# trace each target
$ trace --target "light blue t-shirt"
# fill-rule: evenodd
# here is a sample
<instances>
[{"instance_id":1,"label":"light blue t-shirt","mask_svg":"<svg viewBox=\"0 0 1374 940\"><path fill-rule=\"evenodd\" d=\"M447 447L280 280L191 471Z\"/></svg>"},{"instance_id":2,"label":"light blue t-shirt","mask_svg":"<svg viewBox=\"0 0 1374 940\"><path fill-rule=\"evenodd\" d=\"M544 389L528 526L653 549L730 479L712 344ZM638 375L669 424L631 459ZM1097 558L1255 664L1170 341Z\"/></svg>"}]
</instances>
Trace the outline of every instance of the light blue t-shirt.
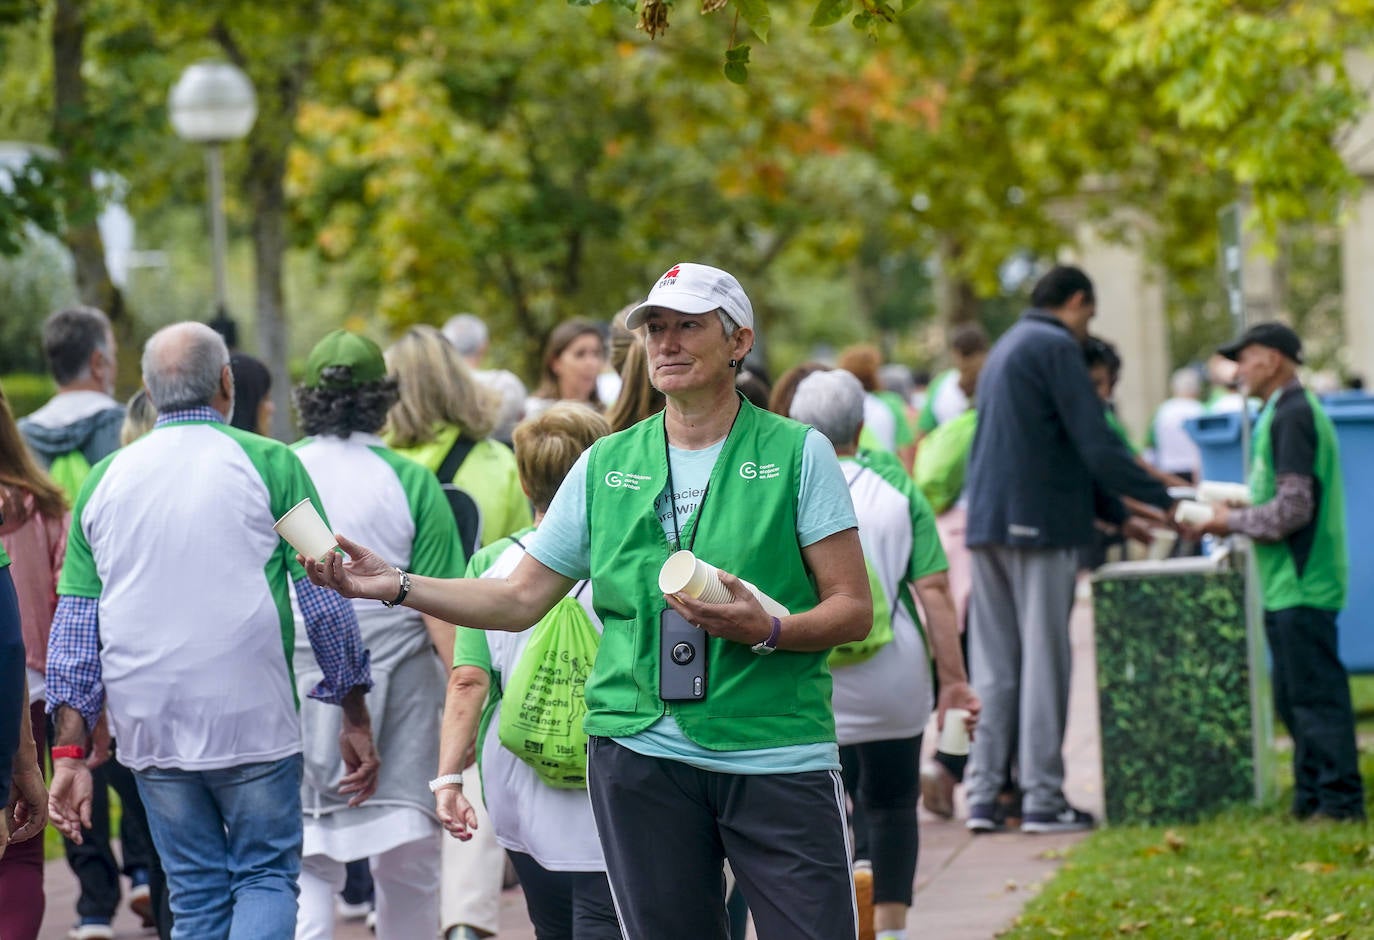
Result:
<instances>
[{"instance_id":1,"label":"light blue t-shirt","mask_svg":"<svg viewBox=\"0 0 1374 940\"><path fill-rule=\"evenodd\" d=\"M671 715L665 715L643 732L614 741L643 755L676 760L704 770L747 775L787 773L839 769L837 745L829 742L773 748L723 752L706 749L687 738ZM813 429L805 435L796 532L800 546L805 547L845 529L858 527L845 477L828 439ZM585 451L566 477L529 545L529 554L554 571L576 580L590 577L590 538L586 500L586 478L588 455ZM688 521L699 507L713 467L724 446L724 439L707 448L695 451L669 447L669 459L674 489L671 514L667 490L654 502L668 542L674 537L673 519L676 515L679 531L686 531Z\"/></svg>"}]
</instances>

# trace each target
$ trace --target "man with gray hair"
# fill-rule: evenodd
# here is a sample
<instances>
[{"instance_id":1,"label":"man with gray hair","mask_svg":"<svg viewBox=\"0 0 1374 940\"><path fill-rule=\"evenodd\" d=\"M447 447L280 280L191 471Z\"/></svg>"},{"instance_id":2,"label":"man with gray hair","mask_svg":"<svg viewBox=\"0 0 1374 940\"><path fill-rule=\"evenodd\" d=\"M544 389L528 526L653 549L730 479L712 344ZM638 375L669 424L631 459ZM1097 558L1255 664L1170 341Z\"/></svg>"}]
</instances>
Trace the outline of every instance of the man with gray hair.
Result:
<instances>
[{"instance_id":1,"label":"man with gray hair","mask_svg":"<svg viewBox=\"0 0 1374 940\"><path fill-rule=\"evenodd\" d=\"M1174 372L1170 380L1171 397L1161 404L1150 425L1146 447L1154 452L1150 461L1162 471L1193 481L1200 478L1201 456L1198 448L1184 427L1185 420L1205 414L1206 408L1201 402L1201 376L1196 368L1184 367Z\"/></svg>"},{"instance_id":2,"label":"man with gray hair","mask_svg":"<svg viewBox=\"0 0 1374 940\"><path fill-rule=\"evenodd\" d=\"M470 313L461 313L450 318L443 326L442 333L449 342L459 353L468 365L474 369L480 369L489 344L489 334L487 326L480 318Z\"/></svg>"},{"instance_id":3,"label":"man with gray hair","mask_svg":"<svg viewBox=\"0 0 1374 940\"><path fill-rule=\"evenodd\" d=\"M512 372L502 369L483 369L482 364L489 346L489 332L485 322L472 313L462 313L450 318L442 329L443 335L473 371L474 378L500 395L501 403L497 419L490 436L510 447L512 441L513 429L525 416L525 404L528 392L523 382Z\"/></svg>"},{"instance_id":4,"label":"man with gray hair","mask_svg":"<svg viewBox=\"0 0 1374 940\"><path fill-rule=\"evenodd\" d=\"M291 659L294 637L291 597L294 593L324 678L307 695L342 706L340 792L361 804L376 787L378 766L364 694L372 686L368 653L362 646L356 617L346 601L309 583L292 550L272 530L273 521L303 499L320 502L304 466L286 445L227 425L234 398L228 351L221 337L202 323L179 323L161 329L147 342L142 361L144 384L160 416L152 432L94 466L75 503L48 656L49 708L56 726L51 811L58 823L90 825L91 779L84 761L89 732L105 708L125 762L133 771L166 874L176 937L289 939L294 936L302 840L300 728Z\"/></svg>"},{"instance_id":5,"label":"man with gray hair","mask_svg":"<svg viewBox=\"0 0 1374 940\"><path fill-rule=\"evenodd\" d=\"M33 453L73 500L89 468L118 447L124 409L114 398L117 348L109 320L101 310L81 306L56 311L45 321L42 333L43 349L59 391L43 407L19 421L20 430Z\"/></svg>"}]
</instances>

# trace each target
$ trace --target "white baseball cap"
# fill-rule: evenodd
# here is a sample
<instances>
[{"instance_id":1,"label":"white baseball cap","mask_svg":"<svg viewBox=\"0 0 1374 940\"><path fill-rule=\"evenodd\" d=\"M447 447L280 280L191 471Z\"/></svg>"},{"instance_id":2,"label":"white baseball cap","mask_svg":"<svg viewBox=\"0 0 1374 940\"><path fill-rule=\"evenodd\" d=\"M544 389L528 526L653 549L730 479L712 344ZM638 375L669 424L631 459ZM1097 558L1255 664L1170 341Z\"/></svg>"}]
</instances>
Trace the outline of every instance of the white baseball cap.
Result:
<instances>
[{"instance_id":1,"label":"white baseball cap","mask_svg":"<svg viewBox=\"0 0 1374 940\"><path fill-rule=\"evenodd\" d=\"M727 272L711 266L687 262L675 264L663 274L649 293L648 297L628 314L625 322L628 329L641 327L652 307L688 314L704 314L720 309L739 326L754 329L754 316L750 301L736 278Z\"/></svg>"}]
</instances>

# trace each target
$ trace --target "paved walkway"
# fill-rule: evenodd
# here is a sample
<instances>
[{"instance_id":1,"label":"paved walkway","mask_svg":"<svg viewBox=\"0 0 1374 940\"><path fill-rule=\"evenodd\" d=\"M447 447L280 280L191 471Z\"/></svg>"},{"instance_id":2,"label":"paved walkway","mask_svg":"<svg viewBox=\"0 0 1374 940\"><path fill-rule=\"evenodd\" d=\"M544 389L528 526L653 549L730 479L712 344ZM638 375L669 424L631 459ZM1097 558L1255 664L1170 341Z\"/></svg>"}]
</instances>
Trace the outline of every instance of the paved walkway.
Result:
<instances>
[{"instance_id":1,"label":"paved walkway","mask_svg":"<svg viewBox=\"0 0 1374 940\"><path fill-rule=\"evenodd\" d=\"M921 810L921 856L916 882L916 899L908 923L913 937L930 937L942 940L989 940L1008 927L1034 892L1056 870L1063 850L1080 839L1082 834L1033 836L1012 832L971 837L958 818L946 822ZM1072 630L1074 673L1065 751L1068 797L1075 805L1102 815L1101 771L1095 667L1090 602L1081 598L1074 610ZM46 873L48 908L40 940L62 940L73 920L74 882L63 861L49 862ZM535 940L520 892L516 887L503 893L500 940ZM148 937L126 913L116 923L118 940ZM339 925L336 940L370 940L371 934L357 922Z\"/></svg>"}]
</instances>

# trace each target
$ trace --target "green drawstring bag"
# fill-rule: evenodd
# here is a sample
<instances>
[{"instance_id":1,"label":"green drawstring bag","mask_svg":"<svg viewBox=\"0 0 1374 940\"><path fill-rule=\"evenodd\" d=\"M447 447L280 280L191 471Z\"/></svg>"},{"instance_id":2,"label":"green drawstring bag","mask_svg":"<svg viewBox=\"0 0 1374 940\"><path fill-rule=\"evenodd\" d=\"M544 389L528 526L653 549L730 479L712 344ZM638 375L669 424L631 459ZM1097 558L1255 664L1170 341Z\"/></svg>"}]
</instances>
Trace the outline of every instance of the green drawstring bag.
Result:
<instances>
[{"instance_id":1,"label":"green drawstring bag","mask_svg":"<svg viewBox=\"0 0 1374 940\"><path fill-rule=\"evenodd\" d=\"M498 732L500 743L531 767L546 785L562 789L583 789L586 785L585 685L599 646L600 634L575 595L562 598L535 626L531 638L516 663L503 690Z\"/></svg>"},{"instance_id":2,"label":"green drawstring bag","mask_svg":"<svg viewBox=\"0 0 1374 940\"><path fill-rule=\"evenodd\" d=\"M971 408L963 413L939 426L923 439L919 447L913 472L914 481L937 515L943 513L956 502L964 486L967 464L977 424L977 412Z\"/></svg>"},{"instance_id":3,"label":"green drawstring bag","mask_svg":"<svg viewBox=\"0 0 1374 940\"><path fill-rule=\"evenodd\" d=\"M73 450L54 459L48 469L48 475L66 494L70 503L74 504L85 480L92 468L80 450Z\"/></svg>"},{"instance_id":4,"label":"green drawstring bag","mask_svg":"<svg viewBox=\"0 0 1374 940\"><path fill-rule=\"evenodd\" d=\"M865 564L868 575L873 605L873 624L867 637L861 640L843 644L832 648L827 662L832 668L852 665L869 659L893 639L892 617L883 587L866 557Z\"/></svg>"}]
</instances>

